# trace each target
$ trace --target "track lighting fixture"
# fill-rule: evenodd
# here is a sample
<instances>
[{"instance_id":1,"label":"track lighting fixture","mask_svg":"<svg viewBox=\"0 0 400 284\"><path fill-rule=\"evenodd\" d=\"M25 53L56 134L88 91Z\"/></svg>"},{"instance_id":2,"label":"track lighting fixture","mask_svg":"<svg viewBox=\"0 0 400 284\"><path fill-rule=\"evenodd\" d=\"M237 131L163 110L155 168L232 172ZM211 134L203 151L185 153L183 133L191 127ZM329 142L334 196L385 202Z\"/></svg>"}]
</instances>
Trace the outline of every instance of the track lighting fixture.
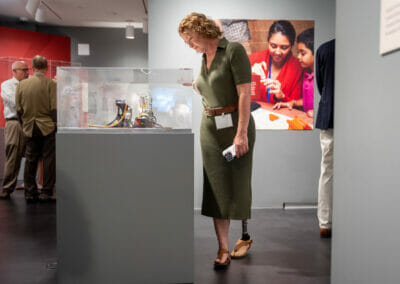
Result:
<instances>
[{"instance_id":1,"label":"track lighting fixture","mask_svg":"<svg viewBox=\"0 0 400 284\"><path fill-rule=\"evenodd\" d=\"M131 24L129 24L126 26L125 37L128 39L134 39L134 26Z\"/></svg>"},{"instance_id":2,"label":"track lighting fixture","mask_svg":"<svg viewBox=\"0 0 400 284\"><path fill-rule=\"evenodd\" d=\"M42 23L46 21L46 10L44 6L42 5L41 4L37 10L36 9L35 17L35 21L40 22L38 23Z\"/></svg>"},{"instance_id":3,"label":"track lighting fixture","mask_svg":"<svg viewBox=\"0 0 400 284\"><path fill-rule=\"evenodd\" d=\"M41 0L28 0L28 1L25 8L26 10L30 15L34 16L40 4Z\"/></svg>"}]
</instances>

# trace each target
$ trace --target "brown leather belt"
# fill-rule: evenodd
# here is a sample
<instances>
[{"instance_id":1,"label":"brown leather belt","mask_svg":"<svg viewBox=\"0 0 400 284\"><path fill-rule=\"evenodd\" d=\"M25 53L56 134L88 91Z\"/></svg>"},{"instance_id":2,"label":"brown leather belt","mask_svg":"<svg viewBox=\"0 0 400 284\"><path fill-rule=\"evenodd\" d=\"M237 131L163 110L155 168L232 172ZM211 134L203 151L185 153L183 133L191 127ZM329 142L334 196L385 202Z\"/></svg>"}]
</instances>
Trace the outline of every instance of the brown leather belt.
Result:
<instances>
[{"instance_id":1,"label":"brown leather belt","mask_svg":"<svg viewBox=\"0 0 400 284\"><path fill-rule=\"evenodd\" d=\"M238 103L236 103L225 107L211 108L204 107L204 113L208 116L218 116L224 114L231 113L237 110L238 106Z\"/></svg>"},{"instance_id":2,"label":"brown leather belt","mask_svg":"<svg viewBox=\"0 0 400 284\"><path fill-rule=\"evenodd\" d=\"M4 120L9 121L18 121L18 118L7 118Z\"/></svg>"}]
</instances>

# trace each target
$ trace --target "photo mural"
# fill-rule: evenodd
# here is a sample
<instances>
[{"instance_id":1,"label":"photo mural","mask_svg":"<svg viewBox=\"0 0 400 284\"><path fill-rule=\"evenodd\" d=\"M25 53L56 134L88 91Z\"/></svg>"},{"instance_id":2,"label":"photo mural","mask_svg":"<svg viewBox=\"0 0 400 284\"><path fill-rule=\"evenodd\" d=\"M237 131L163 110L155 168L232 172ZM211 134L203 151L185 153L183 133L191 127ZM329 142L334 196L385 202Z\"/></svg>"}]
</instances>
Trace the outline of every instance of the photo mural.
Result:
<instances>
[{"instance_id":1,"label":"photo mural","mask_svg":"<svg viewBox=\"0 0 400 284\"><path fill-rule=\"evenodd\" d=\"M314 21L308 20L250 20L220 19L216 22L224 32L224 37L229 41L242 43L249 57L252 68L251 99L251 112L255 121L257 129L274 129L307 130L313 129L314 105Z\"/></svg>"}]
</instances>

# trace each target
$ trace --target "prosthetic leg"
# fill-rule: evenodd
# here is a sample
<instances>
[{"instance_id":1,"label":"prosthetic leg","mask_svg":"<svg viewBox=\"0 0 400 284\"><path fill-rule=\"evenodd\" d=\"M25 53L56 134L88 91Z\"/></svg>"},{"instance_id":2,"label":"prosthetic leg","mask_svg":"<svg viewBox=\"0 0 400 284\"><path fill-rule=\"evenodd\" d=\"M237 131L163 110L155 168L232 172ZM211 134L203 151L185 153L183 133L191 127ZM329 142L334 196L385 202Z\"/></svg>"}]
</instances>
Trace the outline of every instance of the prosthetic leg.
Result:
<instances>
[{"instance_id":1,"label":"prosthetic leg","mask_svg":"<svg viewBox=\"0 0 400 284\"><path fill-rule=\"evenodd\" d=\"M117 112L116 118L106 126L109 127L113 127L117 128L122 127L124 128L128 127L132 127L132 123L130 119L127 119L127 117L130 113L130 118L132 115L132 111L130 107L126 104L125 100L116 100Z\"/></svg>"},{"instance_id":2,"label":"prosthetic leg","mask_svg":"<svg viewBox=\"0 0 400 284\"><path fill-rule=\"evenodd\" d=\"M157 122L152 110L152 99L150 95L145 95L147 96L141 96L140 99L140 106L141 110L140 114L136 117L134 121L133 128L152 128L158 126Z\"/></svg>"},{"instance_id":3,"label":"prosthetic leg","mask_svg":"<svg viewBox=\"0 0 400 284\"><path fill-rule=\"evenodd\" d=\"M234 249L231 253L231 257L235 259L242 258L246 256L247 252L250 248L253 241L247 231L247 219L243 220L242 221L242 237L237 241Z\"/></svg>"},{"instance_id":4,"label":"prosthetic leg","mask_svg":"<svg viewBox=\"0 0 400 284\"><path fill-rule=\"evenodd\" d=\"M247 219L243 220L242 221L242 236L241 240L246 241L248 241L250 238L250 236L247 231L247 223L248 225Z\"/></svg>"},{"instance_id":5,"label":"prosthetic leg","mask_svg":"<svg viewBox=\"0 0 400 284\"><path fill-rule=\"evenodd\" d=\"M126 100L121 100L117 99L115 102L117 107L117 114L114 120L109 123L106 125L98 125L88 124L89 127L100 128L131 128L132 126L132 120L131 122L132 114L132 110L125 101Z\"/></svg>"}]
</instances>

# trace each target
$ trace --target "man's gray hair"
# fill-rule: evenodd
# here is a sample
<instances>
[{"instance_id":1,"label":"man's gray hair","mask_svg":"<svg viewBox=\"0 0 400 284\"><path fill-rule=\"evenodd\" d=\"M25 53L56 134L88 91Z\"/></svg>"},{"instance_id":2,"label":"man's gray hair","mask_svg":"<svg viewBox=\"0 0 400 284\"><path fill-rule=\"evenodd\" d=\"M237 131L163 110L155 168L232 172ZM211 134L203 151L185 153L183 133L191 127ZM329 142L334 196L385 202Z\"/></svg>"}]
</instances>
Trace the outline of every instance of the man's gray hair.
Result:
<instances>
[{"instance_id":1,"label":"man's gray hair","mask_svg":"<svg viewBox=\"0 0 400 284\"><path fill-rule=\"evenodd\" d=\"M33 58L32 63L33 68L34 68L38 70L43 70L47 68L48 66L47 59L45 57L38 55L37 55Z\"/></svg>"},{"instance_id":2,"label":"man's gray hair","mask_svg":"<svg viewBox=\"0 0 400 284\"><path fill-rule=\"evenodd\" d=\"M17 65L22 64L28 65L25 63L27 62L21 61L15 61L14 63L13 61L12 68L13 72L17 67Z\"/></svg>"}]
</instances>

